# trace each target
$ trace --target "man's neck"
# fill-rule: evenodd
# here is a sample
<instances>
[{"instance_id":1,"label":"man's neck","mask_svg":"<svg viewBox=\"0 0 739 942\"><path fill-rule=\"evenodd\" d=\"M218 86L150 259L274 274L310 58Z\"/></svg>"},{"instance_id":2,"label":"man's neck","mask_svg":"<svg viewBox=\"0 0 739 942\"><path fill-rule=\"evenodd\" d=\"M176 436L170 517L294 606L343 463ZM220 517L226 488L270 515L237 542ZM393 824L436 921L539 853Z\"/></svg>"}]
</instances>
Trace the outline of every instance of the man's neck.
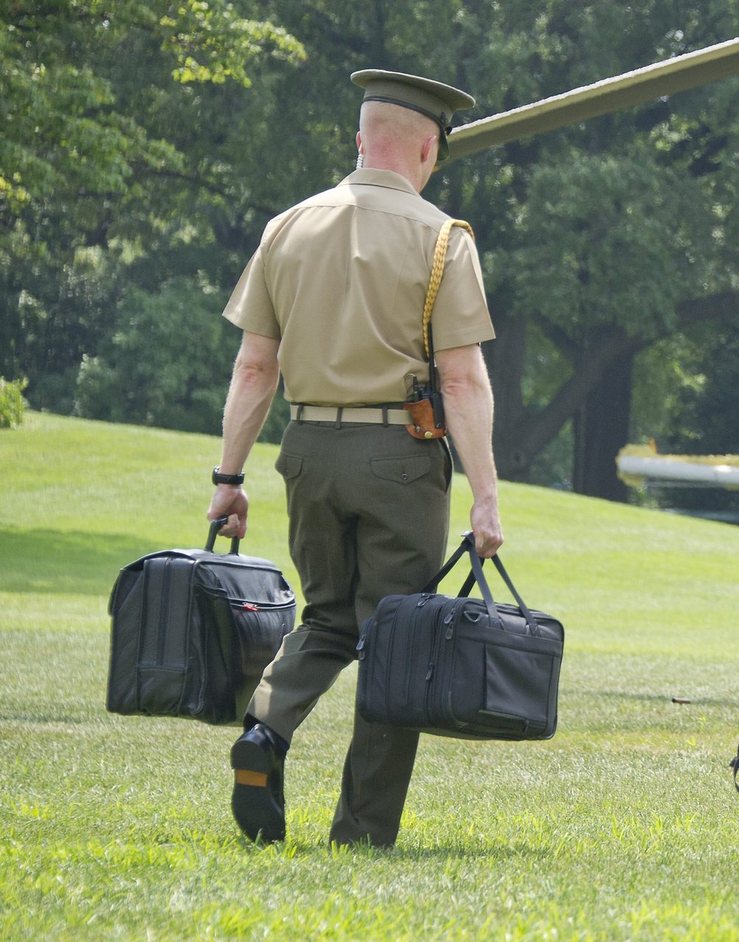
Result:
<instances>
[{"instance_id":1,"label":"man's neck","mask_svg":"<svg viewBox=\"0 0 739 942\"><path fill-rule=\"evenodd\" d=\"M405 178L419 194L428 180L428 176L424 167L417 163L411 164L399 158L393 158L388 156L380 157L365 156L363 167L367 169L388 170L396 173Z\"/></svg>"}]
</instances>

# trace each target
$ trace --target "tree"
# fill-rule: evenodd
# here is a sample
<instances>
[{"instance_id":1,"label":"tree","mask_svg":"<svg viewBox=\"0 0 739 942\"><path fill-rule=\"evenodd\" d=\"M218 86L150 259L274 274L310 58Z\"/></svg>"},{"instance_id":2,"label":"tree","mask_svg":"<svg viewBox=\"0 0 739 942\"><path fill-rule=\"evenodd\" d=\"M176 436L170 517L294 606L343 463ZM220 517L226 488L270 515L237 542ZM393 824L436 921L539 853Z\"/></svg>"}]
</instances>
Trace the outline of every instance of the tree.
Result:
<instances>
[{"instance_id":1,"label":"tree","mask_svg":"<svg viewBox=\"0 0 739 942\"><path fill-rule=\"evenodd\" d=\"M85 358L78 403L102 362L115 374L129 349L157 357L140 339L143 322L132 317L134 300L152 330L169 297L186 304L188 284L201 318L216 317L270 216L315 190L332 185L352 169L359 92L347 79L351 71L371 65L436 76L474 91L479 104L466 120L494 113L734 35L738 1L649 0L625 15L622 4L537 0L537 4L493 4L483 0L425 0L407 5L375 0L359 5L343 0L184 0L178 5L127 0L106 8L95 0L71 0L32 7L19 1L3 8L3 113L8 131L0 150L0 289L7 312L0 327L0 373L30 376L29 399L35 405L71 410L79 364ZM544 451L572 441L573 466L567 473L579 490L618 498L614 453L650 406L639 376L651 345L668 340L687 363L694 325L710 317L724 339L736 306L738 225L736 80L726 82L489 151L439 169L424 195L475 227L498 339L485 350L496 392L496 452L503 477L530 480ZM228 362L239 338L226 332ZM664 385L676 374L658 373Z\"/></svg>"},{"instance_id":2,"label":"tree","mask_svg":"<svg viewBox=\"0 0 739 942\"><path fill-rule=\"evenodd\" d=\"M185 0L177 5L126 0L109 7L98 0L60 0L40 5L18 1L4 5L0 18L3 89L0 106L5 131L0 148L0 289L4 307L0 337L0 371L12 376L22 371L29 377L29 397L33 405L64 409L71 405L74 376L84 353L91 357L109 330L109 313L131 281L156 293L166 279L185 272L192 277L201 266L218 284L221 259L206 247L214 245L212 207L229 200L238 181L207 154L206 132L193 133L227 85L244 91L250 85L248 71L266 61L298 62L304 54L299 43L269 21L240 17L226 0ZM233 115L227 110L220 121L222 127Z\"/></svg>"},{"instance_id":3,"label":"tree","mask_svg":"<svg viewBox=\"0 0 739 942\"><path fill-rule=\"evenodd\" d=\"M113 333L103 342L97 357L84 357L77 384L76 410L87 417L209 433L218 428L232 363L222 355L227 327L222 319L211 316L213 304L212 290L182 277L165 283L156 295L137 288L128 288L119 304Z\"/></svg>"},{"instance_id":4,"label":"tree","mask_svg":"<svg viewBox=\"0 0 739 942\"><path fill-rule=\"evenodd\" d=\"M659 338L690 328L695 319L718 315L736 304L737 243L728 234L737 227L731 211L737 135L736 80L508 146L469 159L465 168L453 166L444 182L448 199L474 223L483 252L498 340L487 352L496 391L496 452L503 477L528 480L535 457L574 418L574 486L583 492L619 498L624 494L615 474L615 454L629 435L633 356ZM615 30L616 4L579 6L551 1L528 23L529 37L521 36L522 8L510 6L500 13L483 4L463 4L468 18L463 27L473 37L506 35L495 67L491 48L468 71L467 87L491 90L485 112L491 113L724 38L720 28L731 29L731 16L719 6L705 19L692 3L669 8L646 3ZM543 336L557 354L549 359L560 374L557 388L535 359ZM485 85L489 66L502 85Z\"/></svg>"}]
</instances>

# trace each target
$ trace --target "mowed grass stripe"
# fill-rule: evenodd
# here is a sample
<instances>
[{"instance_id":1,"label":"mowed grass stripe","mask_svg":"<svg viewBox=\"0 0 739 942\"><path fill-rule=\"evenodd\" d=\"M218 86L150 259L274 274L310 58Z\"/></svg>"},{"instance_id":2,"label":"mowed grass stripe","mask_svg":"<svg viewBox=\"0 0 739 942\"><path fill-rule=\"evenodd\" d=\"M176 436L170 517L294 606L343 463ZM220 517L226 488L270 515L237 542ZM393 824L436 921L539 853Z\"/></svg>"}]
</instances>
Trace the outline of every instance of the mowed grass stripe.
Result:
<instances>
[{"instance_id":1,"label":"mowed grass stripe","mask_svg":"<svg viewBox=\"0 0 739 942\"><path fill-rule=\"evenodd\" d=\"M739 805L727 765L737 741L737 568L739 529L503 482L501 498L507 541L501 554L526 601L561 616L567 632L560 701L560 730L546 743L470 743L423 736L398 846L390 854L367 849L333 851L325 845L351 726L356 668L348 668L296 735L287 765L288 840L278 847L260 848L244 843L230 817L228 752L235 731L178 720L111 716L104 709L108 646L107 596L120 566L151 550L204 544L210 468L218 461L218 438L31 414L24 428L0 434L0 821L0 939L422 939L736 940L738 935L736 820ZM295 583L286 547L284 499L273 446L257 446L247 473L253 518L243 552L274 559ZM450 544L467 526L469 494L464 477L456 477ZM444 583L454 593L465 576L462 567Z\"/></svg>"}]
</instances>

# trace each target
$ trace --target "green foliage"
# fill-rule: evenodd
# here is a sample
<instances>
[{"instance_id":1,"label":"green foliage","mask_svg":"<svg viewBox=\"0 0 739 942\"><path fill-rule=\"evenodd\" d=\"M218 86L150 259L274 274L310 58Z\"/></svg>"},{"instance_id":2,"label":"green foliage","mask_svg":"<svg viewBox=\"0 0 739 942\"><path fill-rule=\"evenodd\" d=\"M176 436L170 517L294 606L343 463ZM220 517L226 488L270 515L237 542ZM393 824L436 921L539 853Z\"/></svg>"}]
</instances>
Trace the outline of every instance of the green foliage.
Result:
<instances>
[{"instance_id":1,"label":"green foliage","mask_svg":"<svg viewBox=\"0 0 739 942\"><path fill-rule=\"evenodd\" d=\"M116 314L116 328L98 356L83 358L77 383L76 413L84 417L216 433L220 426L228 379L238 343L237 333L221 317L213 290L181 277L165 283L155 295L133 287L125 293Z\"/></svg>"},{"instance_id":2,"label":"green foliage","mask_svg":"<svg viewBox=\"0 0 739 942\"><path fill-rule=\"evenodd\" d=\"M683 384L678 392L674 420L665 442L666 448L687 452L710 454L739 454L739 427L735 419L739 413L739 385L736 380L739 357L739 331L734 324L725 332L712 331L709 325L704 325L693 339L691 382Z\"/></svg>"},{"instance_id":3,"label":"green foliage","mask_svg":"<svg viewBox=\"0 0 739 942\"><path fill-rule=\"evenodd\" d=\"M193 375L163 365L139 374L161 392L125 392L117 365L128 347L155 358L120 313L133 299L153 306L172 283L212 285L220 305L257 243L267 219L288 205L337 181L353 168L358 91L347 79L351 70L374 65L436 76L472 90L479 105L463 119L475 119L734 36L737 0L645 1L626 15L618 3L576 5L566 0L511 5L464 0L355 4L325 0L185 0L179 2L75 0L69 3L5 4L0 11L0 57L2 64L0 170L0 374L29 376L28 401L35 407L71 412L79 373L84 414L98 414L97 395L126 420L179 422L196 415L195 426L211 428L224 385L220 372L202 378L201 403L182 390ZM440 169L423 195L474 224L499 337L493 376L507 375L506 394L498 399L496 435L500 468L541 481L553 452L542 452L593 396L593 384L571 389L586 365L602 376L616 343L625 332L636 350L690 329L689 301L737 290L739 232L737 78L555 132L515 142ZM645 425L655 400L673 396L667 375L660 389L633 395L635 429ZM566 431L555 446L558 480L573 436ZM515 356L505 344L512 323L525 325ZM692 406L681 400L674 421L679 427ZM278 435L279 417L264 428L268 438ZM675 357L690 359L689 347L678 342Z\"/></svg>"},{"instance_id":4,"label":"green foliage","mask_svg":"<svg viewBox=\"0 0 739 942\"><path fill-rule=\"evenodd\" d=\"M65 17L62 9L41 11L19 5L5 12L0 39L8 88L2 103L5 132L0 150L0 181L13 210L24 208L33 215L44 211L46 201L64 202L66 197L76 193L88 204L91 197L113 196L127 192L136 165L176 161L176 152L163 141L148 140L140 123L116 109L116 95L110 79L99 68L98 58L114 49L118 31L94 0L79 0L73 17ZM130 2L123 5L130 13L139 5Z\"/></svg>"},{"instance_id":5,"label":"green foliage","mask_svg":"<svg viewBox=\"0 0 739 942\"><path fill-rule=\"evenodd\" d=\"M247 89L252 86L252 81L247 72L254 60L267 53L278 59L295 62L306 59L305 48L283 29L269 22L260 22L238 16L232 4L217 0L186 0L178 6L176 15L166 14L159 20L164 34L162 49L173 54L177 65L172 74L176 80L185 84L193 82L222 84L228 80L234 80Z\"/></svg>"},{"instance_id":6,"label":"green foliage","mask_svg":"<svg viewBox=\"0 0 739 942\"><path fill-rule=\"evenodd\" d=\"M23 397L23 392L27 385L27 381L25 378L13 381L8 381L0 375L0 428L17 428L23 421L25 410L25 401Z\"/></svg>"},{"instance_id":7,"label":"green foliage","mask_svg":"<svg viewBox=\"0 0 739 942\"><path fill-rule=\"evenodd\" d=\"M711 206L702 206L694 181L682 179L664 167L659 171L649 153L596 155L572 154L570 161L559 160L552 166L540 163L531 173L524 226L526 230L514 259L516 304L523 309L536 310L576 341L595 326L620 325L630 333L658 335L667 324L674 323L676 302L692 292L711 220Z\"/></svg>"},{"instance_id":8,"label":"green foliage","mask_svg":"<svg viewBox=\"0 0 739 942\"><path fill-rule=\"evenodd\" d=\"M272 60L291 71L304 55L300 45L281 28L262 18L238 16L231 4L217 0L176 5L125 0L109 8L97 0L75 0L73 16L64 4L4 6L0 12L0 44L4 82L0 110L4 131L0 147L0 294L5 312L0 320L0 372L29 375L29 399L37 406L70 411L74 392L70 382L85 358L94 359L112 342L110 312L123 304L129 288L156 295L171 278L189 278L201 270L209 283L226 287L233 277L233 261L215 234L241 241L234 224L240 212L243 172L226 150L243 151L245 121L238 120L250 71ZM189 54L200 58L197 83L172 78ZM218 395L213 387L202 391L207 400ZM237 264L242 265L247 252L240 250ZM99 252L91 265L89 253Z\"/></svg>"},{"instance_id":9,"label":"green foliage","mask_svg":"<svg viewBox=\"0 0 739 942\"><path fill-rule=\"evenodd\" d=\"M269 413L261 430L258 441L266 443L279 444L282 438L283 433L290 420L289 405L278 390L272 402Z\"/></svg>"},{"instance_id":10,"label":"green foliage","mask_svg":"<svg viewBox=\"0 0 739 942\"><path fill-rule=\"evenodd\" d=\"M644 412L645 418L635 434L636 441L653 438L660 452L693 455L722 454L739 454L739 431L736 420L739 409L739 387L735 381L739 350L739 334L733 325L722 331L709 322L700 325L689 335L658 344L641 359L635 382L635 395L651 405ZM664 485L654 485L646 489L653 503L658 506L688 509L735 521L739 520L739 492L734 489L672 487ZM663 386L669 393L660 399L650 392Z\"/></svg>"},{"instance_id":11,"label":"green foliage","mask_svg":"<svg viewBox=\"0 0 739 942\"><path fill-rule=\"evenodd\" d=\"M287 841L272 848L253 847L241 839L230 814L229 748L238 732L181 720L112 716L104 708L109 641L108 594L119 568L143 553L173 545L202 546L218 439L30 413L16 435L0 437L0 632L4 666L0 684L0 938L96 941L103 939L276 939L465 942L486 939L630 942L735 941L739 907L735 891L737 852L728 837L736 826L736 800L728 762L736 748L736 564L739 529L504 482L500 492L509 539L502 551L516 584L529 604L559 613L568 630L560 691L560 726L553 741L540 743L474 743L422 737L396 850L332 850L325 845L351 730L355 671L347 669L297 732L286 762ZM276 560L296 584L287 552L283 484L274 470L275 448L259 445L249 461L251 527L243 551ZM452 535L466 528L470 495L463 478L453 484Z\"/></svg>"},{"instance_id":12,"label":"green foliage","mask_svg":"<svg viewBox=\"0 0 739 942\"><path fill-rule=\"evenodd\" d=\"M635 384L635 395L644 402L640 423L634 431L639 440L655 439L660 451L690 454L739 454L739 432L735 419L739 411L739 389L735 381L737 359L739 355L739 334L734 326L717 330L714 324L706 322L687 335L681 335L656 345L639 358ZM665 388L666 394L660 397L654 396L654 390Z\"/></svg>"}]
</instances>

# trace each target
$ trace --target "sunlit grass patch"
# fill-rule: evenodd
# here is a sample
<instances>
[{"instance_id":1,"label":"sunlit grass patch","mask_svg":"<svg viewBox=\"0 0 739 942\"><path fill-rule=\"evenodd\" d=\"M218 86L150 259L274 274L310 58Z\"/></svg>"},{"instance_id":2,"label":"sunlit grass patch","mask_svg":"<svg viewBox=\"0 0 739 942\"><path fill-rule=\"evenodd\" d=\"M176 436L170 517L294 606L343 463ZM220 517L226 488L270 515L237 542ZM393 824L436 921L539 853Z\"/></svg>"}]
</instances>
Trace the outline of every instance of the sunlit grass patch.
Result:
<instances>
[{"instance_id":1,"label":"sunlit grass patch","mask_svg":"<svg viewBox=\"0 0 739 942\"><path fill-rule=\"evenodd\" d=\"M297 733L287 761L287 841L267 848L248 844L231 820L229 750L236 731L178 719L110 716L104 709L108 651L107 596L120 566L155 548L203 545L210 469L219 456L215 438L33 415L24 428L0 436L0 645L0 938L67 940L135 939L478 940L738 940L736 817L739 805L727 763L736 750L739 697L736 692L739 529L503 482L501 494L507 541L501 553L527 603L560 615L566 628L558 733L544 743L478 743L423 736L396 848L331 848L327 842L351 727L356 667L346 670ZM258 447L249 476L254 519L243 551L274 559L295 582L285 543L284 497L273 467L275 448ZM456 479L451 542L467 527L468 490L462 478ZM445 583L455 593L465 575L463 565ZM28 465L45 469L32 479L21 470ZM506 596L490 569L494 594Z\"/></svg>"}]
</instances>

